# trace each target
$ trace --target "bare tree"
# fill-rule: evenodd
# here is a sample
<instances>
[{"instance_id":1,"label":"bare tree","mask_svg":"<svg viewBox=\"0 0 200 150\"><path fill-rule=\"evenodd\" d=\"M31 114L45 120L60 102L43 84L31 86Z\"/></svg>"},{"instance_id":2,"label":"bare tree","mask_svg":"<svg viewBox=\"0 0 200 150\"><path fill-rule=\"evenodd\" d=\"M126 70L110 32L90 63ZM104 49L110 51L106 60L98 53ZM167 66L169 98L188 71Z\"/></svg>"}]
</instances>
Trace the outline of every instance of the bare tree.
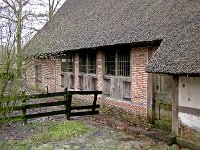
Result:
<instances>
[{"instance_id":1,"label":"bare tree","mask_svg":"<svg viewBox=\"0 0 200 150\"><path fill-rule=\"evenodd\" d=\"M47 20L50 20L56 11L60 7L62 0L50 0L46 1L28 0L0 0L0 53L1 57L0 74L0 106L7 109L0 109L0 125L6 121L1 122L2 118L6 118L13 111L8 109L15 105L15 101L13 98L21 93L20 89L21 89L23 74L23 69L24 69L23 65L26 61L26 58L23 53L23 42L24 38L29 37L36 31L38 30L37 26L41 27ZM3 102L1 98L3 96L7 96L11 98L7 102ZM44 8L45 7L47 11L43 12L38 11L38 7L39 5Z\"/></svg>"},{"instance_id":2,"label":"bare tree","mask_svg":"<svg viewBox=\"0 0 200 150\"><path fill-rule=\"evenodd\" d=\"M46 9L45 13L44 11L44 16L46 16L47 21L51 20L53 16L60 7L64 2L66 0L40 0L42 1L38 2L38 5Z\"/></svg>"},{"instance_id":3,"label":"bare tree","mask_svg":"<svg viewBox=\"0 0 200 150\"><path fill-rule=\"evenodd\" d=\"M0 27L0 52L1 58L0 56L1 61L0 70L0 126L6 123L10 119L7 119L12 111L13 105L14 107L16 103L16 99L13 98L21 93L20 89L23 80L21 80L23 67L22 66L18 67L16 67L17 62L23 62L22 58L17 55L16 54L16 44L15 46L16 40L16 26L15 28L16 23L12 20L11 19L13 18L13 14L8 11L3 13L8 17L6 18L1 18ZM9 97L6 100L1 97Z\"/></svg>"},{"instance_id":4,"label":"bare tree","mask_svg":"<svg viewBox=\"0 0 200 150\"><path fill-rule=\"evenodd\" d=\"M2 4L3 7L0 9L2 9L1 11L0 18L3 19L9 20L10 22L14 23L15 27L15 35L16 51L19 53L21 53L22 47L22 37L23 23L27 16L26 11L25 13L24 9L29 2L29 0L14 0L16 1L10 0L1 0L3 1Z\"/></svg>"}]
</instances>

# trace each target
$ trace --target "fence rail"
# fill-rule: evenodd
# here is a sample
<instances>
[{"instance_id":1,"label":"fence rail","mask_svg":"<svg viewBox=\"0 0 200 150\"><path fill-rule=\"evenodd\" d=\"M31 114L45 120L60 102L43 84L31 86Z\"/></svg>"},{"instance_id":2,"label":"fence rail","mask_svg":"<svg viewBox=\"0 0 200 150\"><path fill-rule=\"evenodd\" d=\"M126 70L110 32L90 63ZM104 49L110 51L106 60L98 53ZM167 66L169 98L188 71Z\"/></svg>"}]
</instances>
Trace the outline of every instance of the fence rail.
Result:
<instances>
[{"instance_id":1,"label":"fence rail","mask_svg":"<svg viewBox=\"0 0 200 150\"><path fill-rule=\"evenodd\" d=\"M67 87L64 92L49 93L43 94L30 95L26 95L18 96L11 99L16 100L22 100L22 102L21 106L8 107L6 108L15 111L22 111L22 115L20 116L14 116L6 118L6 119L10 119L12 121L23 120L26 125L27 123L27 119L42 117L49 116L57 115L61 114L65 114L68 120L69 120L71 116L91 115L97 114L100 112L95 109L100 107L101 106L96 104L98 94L102 94L102 91L68 91ZM93 105L81 106L71 106L72 102L72 96L76 94L77 95L94 95ZM35 114L27 114L27 110L30 109L45 107L57 106L61 106L59 105L64 105L66 109L62 110L48 112L44 112ZM27 100L42 98L56 97L59 96L64 96L64 100L60 101L52 102L41 103L33 104L26 104ZM0 101L3 102L11 101L10 100L10 98L8 97L0 97ZM84 110L86 109L90 111L72 112L72 110ZM0 112L3 112L5 108L0 108Z\"/></svg>"}]
</instances>

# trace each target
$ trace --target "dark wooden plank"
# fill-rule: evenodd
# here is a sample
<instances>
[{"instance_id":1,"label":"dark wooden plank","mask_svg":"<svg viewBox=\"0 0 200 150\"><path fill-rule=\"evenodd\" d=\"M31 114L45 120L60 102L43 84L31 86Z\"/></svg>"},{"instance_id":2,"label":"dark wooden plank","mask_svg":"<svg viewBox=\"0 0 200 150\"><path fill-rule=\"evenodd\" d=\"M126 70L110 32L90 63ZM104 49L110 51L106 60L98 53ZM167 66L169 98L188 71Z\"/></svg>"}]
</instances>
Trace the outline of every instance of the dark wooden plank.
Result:
<instances>
[{"instance_id":1,"label":"dark wooden plank","mask_svg":"<svg viewBox=\"0 0 200 150\"><path fill-rule=\"evenodd\" d=\"M79 95L83 95L96 94L102 94L102 91L68 91L70 95L79 94Z\"/></svg>"},{"instance_id":2,"label":"dark wooden plank","mask_svg":"<svg viewBox=\"0 0 200 150\"><path fill-rule=\"evenodd\" d=\"M30 95L24 95L12 97L12 99L9 97L0 97L1 102L12 101L14 101L26 99L33 99L42 98L46 98L60 96L64 96L65 93L63 92L58 92L54 93L46 93L42 94Z\"/></svg>"},{"instance_id":3,"label":"dark wooden plank","mask_svg":"<svg viewBox=\"0 0 200 150\"><path fill-rule=\"evenodd\" d=\"M95 93L94 98L93 104L92 111L95 111L96 107L97 98L98 94L96 94Z\"/></svg>"},{"instance_id":4,"label":"dark wooden plank","mask_svg":"<svg viewBox=\"0 0 200 150\"><path fill-rule=\"evenodd\" d=\"M66 102L64 101L59 101L55 102L50 102L46 103L32 104L28 105L16 106L12 108L12 107L7 108L9 109L13 109L13 111L16 111L26 109L30 109L44 107L57 106L66 104ZM0 110L0 113L3 109L2 107Z\"/></svg>"},{"instance_id":5,"label":"dark wooden plank","mask_svg":"<svg viewBox=\"0 0 200 150\"><path fill-rule=\"evenodd\" d=\"M84 112L73 112L72 111L71 116L79 116L88 115L92 115L99 114L99 111L86 111Z\"/></svg>"},{"instance_id":6,"label":"dark wooden plank","mask_svg":"<svg viewBox=\"0 0 200 150\"><path fill-rule=\"evenodd\" d=\"M18 121L26 119L37 118L41 117L50 116L62 114L65 114L66 112L66 110L59 110L59 111L45 112L43 113L31 114L24 116L15 116L7 118L5 119L8 119L12 121Z\"/></svg>"},{"instance_id":7,"label":"dark wooden plank","mask_svg":"<svg viewBox=\"0 0 200 150\"><path fill-rule=\"evenodd\" d=\"M65 92L57 92L55 93L48 93L40 94L32 95L28 97L30 99L43 98L55 97L60 96L64 96Z\"/></svg>"},{"instance_id":8,"label":"dark wooden plank","mask_svg":"<svg viewBox=\"0 0 200 150\"><path fill-rule=\"evenodd\" d=\"M44 107L57 106L66 104L65 103L65 101L56 101L58 102L54 102L42 103L36 104L26 105L25 107L26 109L30 109Z\"/></svg>"},{"instance_id":9,"label":"dark wooden plank","mask_svg":"<svg viewBox=\"0 0 200 150\"><path fill-rule=\"evenodd\" d=\"M64 95L65 102L66 116L67 120L70 120L70 111L71 113L70 106L70 99L69 95L68 88L65 88L65 97Z\"/></svg>"},{"instance_id":10,"label":"dark wooden plank","mask_svg":"<svg viewBox=\"0 0 200 150\"><path fill-rule=\"evenodd\" d=\"M34 114L26 115L27 120L28 119L33 118L43 117L48 116L58 115L61 114L65 114L66 112L66 110L58 110L60 111L55 111L42 113Z\"/></svg>"},{"instance_id":11,"label":"dark wooden plank","mask_svg":"<svg viewBox=\"0 0 200 150\"><path fill-rule=\"evenodd\" d=\"M25 126L27 123L27 119L25 118L26 114L26 106L25 108L26 104L26 100L25 98L22 102L22 107L23 105L22 114L24 119L25 117L24 122Z\"/></svg>"},{"instance_id":12,"label":"dark wooden plank","mask_svg":"<svg viewBox=\"0 0 200 150\"><path fill-rule=\"evenodd\" d=\"M93 107L93 105L88 105L86 106L73 106L72 105L71 110L75 110L88 109L92 109ZM95 105L95 108L100 108L100 105Z\"/></svg>"}]
</instances>

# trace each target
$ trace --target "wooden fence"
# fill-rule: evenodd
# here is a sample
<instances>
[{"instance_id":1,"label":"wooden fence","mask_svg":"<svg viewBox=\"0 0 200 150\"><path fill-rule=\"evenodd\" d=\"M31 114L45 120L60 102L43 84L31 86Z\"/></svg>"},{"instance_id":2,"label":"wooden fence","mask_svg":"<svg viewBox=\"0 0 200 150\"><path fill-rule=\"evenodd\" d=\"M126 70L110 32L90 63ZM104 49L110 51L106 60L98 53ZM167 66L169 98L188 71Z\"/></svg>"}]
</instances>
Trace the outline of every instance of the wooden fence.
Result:
<instances>
[{"instance_id":1,"label":"wooden fence","mask_svg":"<svg viewBox=\"0 0 200 150\"><path fill-rule=\"evenodd\" d=\"M42 117L49 116L57 115L62 114L66 114L67 119L69 120L71 116L91 115L97 114L100 112L95 108L100 108L100 105L97 105L97 100L98 94L102 94L102 91L68 91L67 87L64 92L48 93L44 94L30 95L24 95L16 97L13 98L16 99L23 99L22 102L21 106L15 106L7 109L9 109L13 111L22 111L22 115L20 116L13 116L6 119L9 119L13 121L22 120L23 120L26 125L27 123L27 119ZM77 95L94 95L93 105L81 106L72 106L72 96L76 94ZM59 105L64 105L66 109L48 112L39 113L35 114L27 114L27 110L30 109L45 107L57 106L61 106ZM60 96L64 96L64 100L62 100L51 102L42 103L32 104L27 104L27 100L37 99L40 98L44 98L57 97ZM9 98L7 97L0 97L0 101L3 102L10 101L8 100ZM87 109L89 111L82 111L72 112L72 110L83 110ZM0 112L2 112L4 108L0 108Z\"/></svg>"}]
</instances>

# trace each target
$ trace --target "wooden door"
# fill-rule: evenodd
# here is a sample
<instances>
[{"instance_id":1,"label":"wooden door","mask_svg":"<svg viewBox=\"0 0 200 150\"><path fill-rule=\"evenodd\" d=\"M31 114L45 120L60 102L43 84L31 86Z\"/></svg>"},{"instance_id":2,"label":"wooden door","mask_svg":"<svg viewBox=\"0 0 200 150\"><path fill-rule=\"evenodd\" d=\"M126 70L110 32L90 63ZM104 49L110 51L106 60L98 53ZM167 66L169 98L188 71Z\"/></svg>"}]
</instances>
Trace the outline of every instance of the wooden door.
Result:
<instances>
[{"instance_id":1,"label":"wooden door","mask_svg":"<svg viewBox=\"0 0 200 150\"><path fill-rule=\"evenodd\" d=\"M172 114L172 103L173 85L173 77L168 75L162 74L157 74L155 75L154 84L155 88L154 86L155 104L155 123L156 121L159 123L168 125L171 130Z\"/></svg>"}]
</instances>

